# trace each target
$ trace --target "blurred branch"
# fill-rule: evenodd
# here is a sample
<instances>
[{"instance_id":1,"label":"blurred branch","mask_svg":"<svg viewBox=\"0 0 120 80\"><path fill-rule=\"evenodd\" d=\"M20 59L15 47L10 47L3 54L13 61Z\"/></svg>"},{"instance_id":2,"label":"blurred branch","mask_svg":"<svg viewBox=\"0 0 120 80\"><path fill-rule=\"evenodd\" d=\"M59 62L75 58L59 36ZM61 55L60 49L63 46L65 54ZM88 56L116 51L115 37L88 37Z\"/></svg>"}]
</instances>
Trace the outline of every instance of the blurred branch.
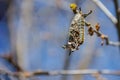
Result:
<instances>
[{"instance_id":1,"label":"blurred branch","mask_svg":"<svg viewBox=\"0 0 120 80\"><path fill-rule=\"evenodd\" d=\"M67 70L53 71L45 71L39 70L32 72L12 72L1 69L0 70L0 74L8 74L10 76L19 77L21 75L27 78L35 76L42 76L43 75L50 76L65 75L93 75L97 74L112 75L116 75L120 76L120 71L116 70L99 70L91 69L77 70Z\"/></svg>"},{"instance_id":2,"label":"blurred branch","mask_svg":"<svg viewBox=\"0 0 120 80\"><path fill-rule=\"evenodd\" d=\"M118 0L113 0L115 8L116 14L116 15L118 22L116 25L116 27L118 34L118 38L120 42L120 30L119 32L120 28L120 19L119 8L119 4ZM119 48L120 50L120 47Z\"/></svg>"},{"instance_id":3,"label":"blurred branch","mask_svg":"<svg viewBox=\"0 0 120 80\"><path fill-rule=\"evenodd\" d=\"M71 50L66 51L67 54L66 53L64 65L63 69L65 70L69 69L70 64L71 60L71 57L67 55L70 54L69 55L72 53ZM63 80L67 80L67 76L65 76L61 79ZM79 2L79 0L75 0L74 2L78 4ZM68 41L67 39L67 41L66 44Z\"/></svg>"},{"instance_id":4,"label":"blurred branch","mask_svg":"<svg viewBox=\"0 0 120 80\"><path fill-rule=\"evenodd\" d=\"M79 56L81 56L79 62L79 63L78 66L79 64L78 69L82 70L85 69L86 69L90 66L94 58L96 53L94 52L95 50L95 42L96 38L92 38L92 39L89 38L87 39L88 43L86 45L85 49L84 47L81 53L83 54ZM75 75L74 78L74 80L84 80L84 79L83 75ZM92 44L92 48L91 46Z\"/></svg>"},{"instance_id":5,"label":"blurred branch","mask_svg":"<svg viewBox=\"0 0 120 80\"><path fill-rule=\"evenodd\" d=\"M118 21L112 14L104 5L100 0L92 0L104 13L111 19L114 24L117 24L118 22Z\"/></svg>"},{"instance_id":6,"label":"blurred branch","mask_svg":"<svg viewBox=\"0 0 120 80\"><path fill-rule=\"evenodd\" d=\"M104 43L105 40L106 45L116 46L120 46L120 42L114 42L109 40L108 36L99 31L100 27L99 24L96 24L95 28L96 28L95 30L92 26L91 28L91 24L87 23L88 30L88 34L92 36L95 32L96 34L96 35L102 39L101 45L105 44Z\"/></svg>"},{"instance_id":7,"label":"blurred branch","mask_svg":"<svg viewBox=\"0 0 120 80\"><path fill-rule=\"evenodd\" d=\"M69 53L71 53L71 51L66 51L65 61L63 65L63 69L65 70L69 69L70 64L71 60L71 56L68 56ZM67 80L67 77L65 76L61 79L63 80Z\"/></svg>"},{"instance_id":8,"label":"blurred branch","mask_svg":"<svg viewBox=\"0 0 120 80\"><path fill-rule=\"evenodd\" d=\"M98 73L96 74L91 75L97 80L108 80L102 76L102 75Z\"/></svg>"},{"instance_id":9,"label":"blurred branch","mask_svg":"<svg viewBox=\"0 0 120 80\"><path fill-rule=\"evenodd\" d=\"M15 67L16 71L23 71L20 67L14 60L12 55L11 54L13 53L9 53L9 54L0 55L0 57L5 59L6 60Z\"/></svg>"},{"instance_id":10,"label":"blurred branch","mask_svg":"<svg viewBox=\"0 0 120 80\"><path fill-rule=\"evenodd\" d=\"M13 0L0 0L0 21L5 15L6 17L6 14L9 8L11 3L12 3Z\"/></svg>"},{"instance_id":11,"label":"blurred branch","mask_svg":"<svg viewBox=\"0 0 120 80\"><path fill-rule=\"evenodd\" d=\"M32 0L23 0L20 7L20 12L19 10L20 14L20 19L18 23L18 26L16 36L16 41L15 45L16 43L15 47L16 45L17 60L18 64L23 70L27 70L29 66L28 67L29 63L28 59L26 59L28 55L29 51L29 47L28 47L30 43L28 39L29 36L30 38L30 33L32 32L31 28L33 27L33 20L32 22L33 18L32 16L33 10L33 5L34 1Z\"/></svg>"}]
</instances>

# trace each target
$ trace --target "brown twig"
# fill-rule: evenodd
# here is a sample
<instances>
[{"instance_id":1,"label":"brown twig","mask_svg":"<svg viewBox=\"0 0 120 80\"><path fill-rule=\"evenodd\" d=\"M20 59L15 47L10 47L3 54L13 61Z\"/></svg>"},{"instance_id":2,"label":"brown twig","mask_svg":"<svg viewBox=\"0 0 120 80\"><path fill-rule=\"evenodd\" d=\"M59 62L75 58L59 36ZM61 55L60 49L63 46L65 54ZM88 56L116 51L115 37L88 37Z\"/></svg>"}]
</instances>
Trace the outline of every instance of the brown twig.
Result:
<instances>
[{"instance_id":1,"label":"brown twig","mask_svg":"<svg viewBox=\"0 0 120 80\"><path fill-rule=\"evenodd\" d=\"M11 52L10 54L0 55L0 57L5 59L6 60L16 68L16 71L23 71L17 63L13 60L13 56L11 56Z\"/></svg>"},{"instance_id":2,"label":"brown twig","mask_svg":"<svg viewBox=\"0 0 120 80\"><path fill-rule=\"evenodd\" d=\"M118 32L118 38L120 35L120 31L119 33L120 25L120 20L119 17L120 19L119 13L118 9L119 11L118 5L119 7L118 2L118 0L114 0L115 7L116 13L117 18L114 17L110 12L103 4L100 0L91 0L97 4L97 6L99 6L106 15L111 19L114 24L116 24L116 25L118 29L117 28ZM106 35L105 39L106 37L106 41L107 45L118 46L120 46L120 42L116 42L109 41L108 37ZM119 40L120 41L120 37Z\"/></svg>"},{"instance_id":3,"label":"brown twig","mask_svg":"<svg viewBox=\"0 0 120 80\"><path fill-rule=\"evenodd\" d=\"M108 36L99 31L100 27L100 25L98 24L96 24L95 29L92 27L91 28L91 24L87 23L86 24L88 28L88 34L92 36L95 32L96 34L96 35L102 39L101 45L105 44L104 43L104 40L106 45L116 46L120 46L120 42L114 42L109 40Z\"/></svg>"},{"instance_id":4,"label":"brown twig","mask_svg":"<svg viewBox=\"0 0 120 80\"><path fill-rule=\"evenodd\" d=\"M27 78L29 78L35 76L39 76L44 75L49 76L64 75L92 75L97 74L112 75L116 75L120 76L120 71L116 70L97 70L91 69L77 70L67 70L53 71L45 71L39 70L32 72L12 72L1 69L0 70L0 74L8 74L10 76L19 77L21 75Z\"/></svg>"}]
</instances>

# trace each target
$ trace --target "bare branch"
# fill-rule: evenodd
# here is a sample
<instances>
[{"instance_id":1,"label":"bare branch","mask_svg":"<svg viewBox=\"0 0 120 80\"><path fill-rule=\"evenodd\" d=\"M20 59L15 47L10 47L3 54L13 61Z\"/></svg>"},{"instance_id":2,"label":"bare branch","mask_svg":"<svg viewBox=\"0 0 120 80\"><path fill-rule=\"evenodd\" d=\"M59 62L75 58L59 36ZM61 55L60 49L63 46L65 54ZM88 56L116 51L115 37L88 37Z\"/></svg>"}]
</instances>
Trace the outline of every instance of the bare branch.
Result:
<instances>
[{"instance_id":1,"label":"bare branch","mask_svg":"<svg viewBox=\"0 0 120 80\"><path fill-rule=\"evenodd\" d=\"M92 0L104 13L111 19L114 24L117 24L118 21L112 14L104 5L100 0Z\"/></svg>"},{"instance_id":2,"label":"bare branch","mask_svg":"<svg viewBox=\"0 0 120 80\"><path fill-rule=\"evenodd\" d=\"M96 74L91 75L95 78L97 79L95 80L108 80L102 76L102 75L98 73Z\"/></svg>"},{"instance_id":3,"label":"bare branch","mask_svg":"<svg viewBox=\"0 0 120 80\"><path fill-rule=\"evenodd\" d=\"M118 35L118 39L120 42L120 30L119 32L120 28L120 18L119 9L119 5L118 0L114 0L114 2L113 0L114 4L116 15L118 22L116 25L116 27ZM119 48L120 50L120 47Z\"/></svg>"},{"instance_id":4,"label":"bare branch","mask_svg":"<svg viewBox=\"0 0 120 80\"><path fill-rule=\"evenodd\" d=\"M15 62L12 55L11 54L13 53L9 53L9 54L0 55L0 58L4 58L6 60L15 67L17 71L22 71L22 70L19 65Z\"/></svg>"},{"instance_id":5,"label":"bare branch","mask_svg":"<svg viewBox=\"0 0 120 80\"><path fill-rule=\"evenodd\" d=\"M12 72L1 69L0 70L0 74L8 74L10 76L19 77L21 75L27 78L29 78L35 76L39 76L44 75L49 76L64 75L93 75L97 74L112 75L116 75L120 76L120 71L116 70L99 70L91 69L77 70L67 70L53 71L45 71L39 70L32 72Z\"/></svg>"},{"instance_id":6,"label":"bare branch","mask_svg":"<svg viewBox=\"0 0 120 80\"><path fill-rule=\"evenodd\" d=\"M100 25L98 24L97 23L95 27L97 28L95 30L92 26L91 28L91 24L87 23L86 22L86 26L88 27L88 34L92 36L95 32L96 34L96 35L102 39L101 45L105 44L104 43L105 40L106 45L116 46L120 46L120 42L114 42L109 40L108 36L99 31Z\"/></svg>"}]
</instances>

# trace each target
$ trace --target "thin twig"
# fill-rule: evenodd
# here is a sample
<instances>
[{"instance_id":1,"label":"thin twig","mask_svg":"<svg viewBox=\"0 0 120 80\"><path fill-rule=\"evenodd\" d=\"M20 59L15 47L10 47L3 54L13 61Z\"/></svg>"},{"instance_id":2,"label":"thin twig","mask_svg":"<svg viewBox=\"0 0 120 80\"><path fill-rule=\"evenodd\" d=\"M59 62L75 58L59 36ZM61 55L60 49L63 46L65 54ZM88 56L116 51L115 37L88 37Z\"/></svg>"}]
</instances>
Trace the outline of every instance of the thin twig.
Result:
<instances>
[{"instance_id":1,"label":"thin twig","mask_svg":"<svg viewBox=\"0 0 120 80\"><path fill-rule=\"evenodd\" d=\"M118 34L118 38L120 42L120 30L119 32L120 28L120 19L119 8L119 4L118 0L115 0L113 1L114 3L116 15L118 22L116 25L117 32ZM120 50L120 47L119 48Z\"/></svg>"},{"instance_id":2,"label":"thin twig","mask_svg":"<svg viewBox=\"0 0 120 80\"><path fill-rule=\"evenodd\" d=\"M104 43L104 39L106 44L106 45L117 46L117 47L120 46L120 42L114 42L109 40L108 36L99 31L100 26L98 25L100 24L96 24L95 28L96 26L96 28L95 30L92 26L91 28L91 24L88 24L87 22L88 32L91 36L95 33L96 33L96 35L102 39L102 41L101 45L105 44ZM97 29L98 27L98 31ZM92 33L92 34L91 35L91 33Z\"/></svg>"},{"instance_id":3,"label":"thin twig","mask_svg":"<svg viewBox=\"0 0 120 80\"><path fill-rule=\"evenodd\" d=\"M9 54L0 55L0 58L2 58L6 60L15 67L16 71L23 71L20 67L14 60L12 55L11 54L13 53L9 53Z\"/></svg>"},{"instance_id":4,"label":"thin twig","mask_svg":"<svg viewBox=\"0 0 120 80\"><path fill-rule=\"evenodd\" d=\"M99 70L91 69L77 70L65 70L51 71L45 71L39 70L32 72L12 72L1 69L0 70L0 74L8 74L9 76L20 77L18 76L22 75L27 78L35 76L39 76L43 75L50 76L65 75L88 75L97 74L112 75L116 75L120 76L120 71L116 70Z\"/></svg>"}]
</instances>

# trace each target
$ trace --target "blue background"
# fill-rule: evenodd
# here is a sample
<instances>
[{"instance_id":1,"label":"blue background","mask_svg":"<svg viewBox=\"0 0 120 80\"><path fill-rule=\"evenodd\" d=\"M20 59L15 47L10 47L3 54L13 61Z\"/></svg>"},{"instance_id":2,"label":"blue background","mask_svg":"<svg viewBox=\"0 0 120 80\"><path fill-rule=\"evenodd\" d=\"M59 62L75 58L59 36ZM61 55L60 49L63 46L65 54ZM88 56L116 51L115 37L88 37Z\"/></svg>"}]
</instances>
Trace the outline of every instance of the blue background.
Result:
<instances>
[{"instance_id":1,"label":"blue background","mask_svg":"<svg viewBox=\"0 0 120 80\"><path fill-rule=\"evenodd\" d=\"M64 65L66 58L68 55L65 50L60 47L65 44L67 39L68 30L69 28L70 22L74 14L72 12L69 8L69 3L74 2L73 0L69 1L59 0L61 1L53 0L46 0L48 1L42 0L34 0L33 7L32 18L32 25L33 25L30 29L29 28L30 32L24 34L28 34L27 40L29 44L27 48L29 50L24 54L28 55L24 56L26 64L23 68L24 69L28 71L32 71L40 69L43 70L62 70L64 69ZM85 41L83 45L81 45L79 50L74 52L71 56L70 59L70 63L68 69L72 70L75 69L96 69L100 70L105 69L116 70L120 70L120 65L119 61L120 59L120 55L118 47L109 46L103 45L105 46L101 46L101 39L99 38L95 35L91 37L87 34L87 29L86 27ZM100 9L90 0L80 0L78 4L82 9L84 13L86 13L90 10L94 10L92 11L94 12L85 19L93 25L97 23L99 23L101 27L100 29L104 34L108 35L110 40L113 41L117 42L118 41L117 34L115 26L110 19L106 16L104 12ZM2 15L0 22L0 55L7 54L8 54L12 51L11 49L12 43L11 45L10 31L7 20L6 11L5 13L6 7L5 3L0 3L0 17ZM20 20L21 14L20 10L22 5L21 5L23 1L15 0L14 5L16 8L16 12L14 13L14 17L13 21L15 25L13 30L17 30L19 29L20 25ZM113 0L101 0L105 6L109 9L111 13L115 16L115 10L113 2ZM15 70L15 68L3 58L0 58L0 67L3 68L13 71ZM60 80L64 77L62 76L41 76L43 77L38 77L42 80L54 80L52 79ZM119 80L120 78L119 76L104 76L109 80ZM83 78L86 80L92 80L95 79L90 76L90 75ZM74 80L75 76L67 76L69 80ZM22 26L26 27L25 25Z\"/></svg>"}]
</instances>

